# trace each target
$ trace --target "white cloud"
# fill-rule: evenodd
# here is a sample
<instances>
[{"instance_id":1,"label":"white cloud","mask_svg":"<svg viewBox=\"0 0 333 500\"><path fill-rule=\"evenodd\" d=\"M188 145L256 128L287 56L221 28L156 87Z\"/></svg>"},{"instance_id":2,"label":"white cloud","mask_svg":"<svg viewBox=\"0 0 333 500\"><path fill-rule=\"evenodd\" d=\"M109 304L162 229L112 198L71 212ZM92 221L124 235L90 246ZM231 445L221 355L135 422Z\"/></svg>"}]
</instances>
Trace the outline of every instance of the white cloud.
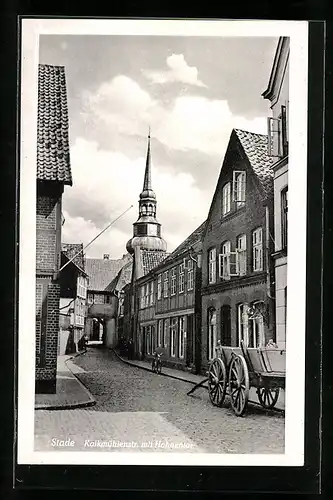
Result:
<instances>
[{"instance_id":1,"label":"white cloud","mask_svg":"<svg viewBox=\"0 0 333 500\"><path fill-rule=\"evenodd\" d=\"M169 148L177 150L198 150L208 154L223 156L232 128L240 128L259 133L266 133L266 118L259 117L249 121L243 117L233 115L226 100L212 100L202 97L193 95L177 97L169 108L161 103L151 98L148 92L141 88L136 82L125 76L120 75L109 82L103 83L95 94L85 94L86 113L92 114L96 125L101 127L111 135L121 134L146 136L149 124L152 128L152 135Z\"/></svg>"},{"instance_id":2,"label":"white cloud","mask_svg":"<svg viewBox=\"0 0 333 500\"><path fill-rule=\"evenodd\" d=\"M79 138L71 149L71 160L74 183L73 187L66 189L63 201L63 210L66 221L63 227L63 241L89 243L98 233L132 204L133 208L110 228L87 249L87 256L101 258L104 253L109 253L112 258L120 258L126 251L126 243L132 235L132 225L138 217L138 199L143 183L145 160L144 156L131 161L125 154L99 149L97 143ZM212 193L205 193L196 185L192 175L179 172L175 174L163 172L153 165L152 170L152 180L158 203L157 210L157 217L162 226L162 234L168 244L168 251L172 251L182 241L206 218Z\"/></svg>"},{"instance_id":3,"label":"white cloud","mask_svg":"<svg viewBox=\"0 0 333 500\"><path fill-rule=\"evenodd\" d=\"M189 66L186 61L183 54L173 54L166 59L166 63L170 70L164 71L143 71L143 73L152 83L159 84L163 84L169 82L174 82L178 81L195 86L202 87L207 87L198 77L198 68Z\"/></svg>"}]
</instances>

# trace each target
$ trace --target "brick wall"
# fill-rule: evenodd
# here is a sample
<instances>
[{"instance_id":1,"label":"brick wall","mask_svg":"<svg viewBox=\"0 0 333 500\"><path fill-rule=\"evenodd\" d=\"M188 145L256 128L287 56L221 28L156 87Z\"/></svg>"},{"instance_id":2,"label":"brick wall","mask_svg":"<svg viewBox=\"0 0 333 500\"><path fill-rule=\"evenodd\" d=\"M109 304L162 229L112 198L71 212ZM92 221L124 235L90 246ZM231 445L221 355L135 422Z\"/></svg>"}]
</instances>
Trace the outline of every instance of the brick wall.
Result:
<instances>
[{"instance_id":1,"label":"brick wall","mask_svg":"<svg viewBox=\"0 0 333 500\"><path fill-rule=\"evenodd\" d=\"M56 388L57 352L58 350L59 314L60 288L59 284L52 281L50 277L44 277L42 278L37 278L36 287L36 392L54 392Z\"/></svg>"},{"instance_id":2,"label":"brick wall","mask_svg":"<svg viewBox=\"0 0 333 500\"><path fill-rule=\"evenodd\" d=\"M37 201L36 228L37 226L36 245L37 245L36 264L37 271L55 271L56 263L56 246L57 224L58 199L56 197L38 196Z\"/></svg>"},{"instance_id":3,"label":"brick wall","mask_svg":"<svg viewBox=\"0 0 333 500\"><path fill-rule=\"evenodd\" d=\"M38 182L37 187L36 222L36 393L55 392L56 388L56 378L58 343L59 319L60 286L59 282L54 280L54 273L59 269L60 263L61 235L61 197L63 190L63 186L56 183L48 183Z\"/></svg>"}]
</instances>

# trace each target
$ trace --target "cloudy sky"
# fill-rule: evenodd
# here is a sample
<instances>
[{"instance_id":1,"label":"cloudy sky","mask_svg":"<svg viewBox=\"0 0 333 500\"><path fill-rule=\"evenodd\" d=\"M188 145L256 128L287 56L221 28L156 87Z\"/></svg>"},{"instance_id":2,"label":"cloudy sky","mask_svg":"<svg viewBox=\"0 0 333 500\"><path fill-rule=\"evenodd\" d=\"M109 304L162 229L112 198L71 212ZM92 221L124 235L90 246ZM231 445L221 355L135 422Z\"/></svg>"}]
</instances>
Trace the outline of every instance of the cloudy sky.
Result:
<instances>
[{"instance_id":1,"label":"cloudy sky","mask_svg":"<svg viewBox=\"0 0 333 500\"><path fill-rule=\"evenodd\" d=\"M206 219L231 131L233 127L266 134L266 118L270 112L268 102L260 96L266 90L278 39L272 38L157 37L151 36L41 35L40 40L40 63L65 66L66 71L70 124L71 159L73 186L64 188L63 211L66 221L63 227L63 241L86 244L113 220L133 204L130 210L87 249L87 257L102 258L104 253L109 253L111 258L120 258L126 251L125 246L132 233L132 225L138 217L138 197L142 189L147 142L148 127L151 126L152 148L152 184L157 196L157 217L162 226L162 232L170 252Z\"/></svg>"}]
</instances>

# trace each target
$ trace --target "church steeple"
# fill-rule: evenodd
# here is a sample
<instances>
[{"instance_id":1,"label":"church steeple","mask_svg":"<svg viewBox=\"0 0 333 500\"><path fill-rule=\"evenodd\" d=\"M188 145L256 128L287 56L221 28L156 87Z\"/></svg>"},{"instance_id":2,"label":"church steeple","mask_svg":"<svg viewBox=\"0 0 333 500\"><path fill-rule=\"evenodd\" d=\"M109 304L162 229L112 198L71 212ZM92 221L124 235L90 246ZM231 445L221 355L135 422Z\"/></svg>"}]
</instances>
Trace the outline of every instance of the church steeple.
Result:
<instances>
[{"instance_id":1,"label":"church steeple","mask_svg":"<svg viewBox=\"0 0 333 500\"><path fill-rule=\"evenodd\" d=\"M139 197L139 215L138 219L133 225L133 237L127 244L127 249L129 253L134 253L134 247L138 247L154 250L166 251L166 243L161 237L161 226L156 217L156 207L157 203L155 193L152 188L151 167L151 144L150 127L149 127L147 151L143 187Z\"/></svg>"},{"instance_id":2,"label":"church steeple","mask_svg":"<svg viewBox=\"0 0 333 500\"><path fill-rule=\"evenodd\" d=\"M150 128L149 126L148 139L148 144L147 151L146 164L145 171L143 188L143 192L146 190L151 190L151 155L150 136Z\"/></svg>"}]
</instances>

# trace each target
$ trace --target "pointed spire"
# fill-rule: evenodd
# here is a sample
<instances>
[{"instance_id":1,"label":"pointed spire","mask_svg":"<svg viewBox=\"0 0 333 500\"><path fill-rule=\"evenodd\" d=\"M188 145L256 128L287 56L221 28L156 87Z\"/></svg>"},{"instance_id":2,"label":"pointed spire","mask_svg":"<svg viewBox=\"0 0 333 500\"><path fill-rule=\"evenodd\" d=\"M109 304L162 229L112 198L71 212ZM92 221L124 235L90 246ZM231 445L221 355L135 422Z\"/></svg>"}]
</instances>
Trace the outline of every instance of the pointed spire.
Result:
<instances>
[{"instance_id":1,"label":"pointed spire","mask_svg":"<svg viewBox=\"0 0 333 500\"><path fill-rule=\"evenodd\" d=\"M148 144L146 161L145 174L144 178L143 191L147 190L151 190L151 159L150 140L150 127L149 125L148 140Z\"/></svg>"}]
</instances>

